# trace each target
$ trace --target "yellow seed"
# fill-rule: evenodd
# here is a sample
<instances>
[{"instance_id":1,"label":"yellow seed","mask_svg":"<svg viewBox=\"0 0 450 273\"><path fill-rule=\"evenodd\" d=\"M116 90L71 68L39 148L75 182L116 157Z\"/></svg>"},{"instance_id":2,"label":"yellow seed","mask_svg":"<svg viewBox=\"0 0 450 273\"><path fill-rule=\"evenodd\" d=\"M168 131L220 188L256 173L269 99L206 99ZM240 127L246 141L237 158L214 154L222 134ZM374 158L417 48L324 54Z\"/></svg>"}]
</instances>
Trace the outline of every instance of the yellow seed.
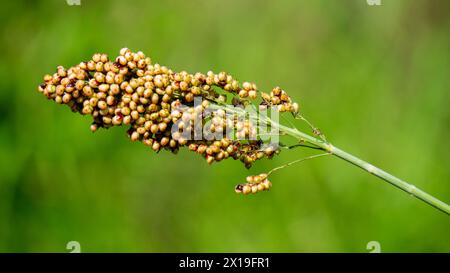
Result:
<instances>
[{"instance_id":1,"label":"yellow seed","mask_svg":"<svg viewBox=\"0 0 450 273\"><path fill-rule=\"evenodd\" d=\"M101 61L101 55L98 53L97 53L93 55L92 60L97 63Z\"/></svg>"},{"instance_id":2,"label":"yellow seed","mask_svg":"<svg viewBox=\"0 0 450 273\"><path fill-rule=\"evenodd\" d=\"M276 87L274 88L273 88L272 92L274 96L278 96L280 95L282 90L281 89L280 87Z\"/></svg>"},{"instance_id":3,"label":"yellow seed","mask_svg":"<svg viewBox=\"0 0 450 273\"><path fill-rule=\"evenodd\" d=\"M103 64L102 62L98 62L97 64L96 62L95 70L99 72L102 72L104 69Z\"/></svg>"},{"instance_id":4,"label":"yellow seed","mask_svg":"<svg viewBox=\"0 0 450 273\"><path fill-rule=\"evenodd\" d=\"M110 86L108 85L110 84L102 84L98 87L99 91L103 92L107 92L108 91Z\"/></svg>"},{"instance_id":5,"label":"yellow seed","mask_svg":"<svg viewBox=\"0 0 450 273\"><path fill-rule=\"evenodd\" d=\"M130 137L132 141L137 141L139 138L139 133L135 131L131 134L131 136Z\"/></svg>"},{"instance_id":6,"label":"yellow seed","mask_svg":"<svg viewBox=\"0 0 450 273\"><path fill-rule=\"evenodd\" d=\"M258 192L260 192L264 190L265 190L265 186L262 184L258 184L257 187Z\"/></svg>"},{"instance_id":7,"label":"yellow seed","mask_svg":"<svg viewBox=\"0 0 450 273\"><path fill-rule=\"evenodd\" d=\"M69 103L72 97L70 94L64 94L62 98L62 102L66 104Z\"/></svg>"},{"instance_id":8,"label":"yellow seed","mask_svg":"<svg viewBox=\"0 0 450 273\"><path fill-rule=\"evenodd\" d=\"M124 47L125 48L120 49L120 55L124 56L127 52L131 52L130 51L128 48Z\"/></svg>"},{"instance_id":9,"label":"yellow seed","mask_svg":"<svg viewBox=\"0 0 450 273\"><path fill-rule=\"evenodd\" d=\"M225 72L221 72L218 74L218 78L220 82L226 81L227 77L226 73Z\"/></svg>"},{"instance_id":10,"label":"yellow seed","mask_svg":"<svg viewBox=\"0 0 450 273\"><path fill-rule=\"evenodd\" d=\"M165 123L159 123L158 126L159 131L164 132L166 130L167 126L167 124Z\"/></svg>"},{"instance_id":11,"label":"yellow seed","mask_svg":"<svg viewBox=\"0 0 450 273\"><path fill-rule=\"evenodd\" d=\"M152 124L150 128L150 131L154 134L156 134L158 131L158 125L156 124Z\"/></svg>"},{"instance_id":12,"label":"yellow seed","mask_svg":"<svg viewBox=\"0 0 450 273\"><path fill-rule=\"evenodd\" d=\"M130 114L131 111L130 108L126 107L124 107L121 109L121 113L126 116Z\"/></svg>"},{"instance_id":13,"label":"yellow seed","mask_svg":"<svg viewBox=\"0 0 450 273\"><path fill-rule=\"evenodd\" d=\"M298 113L299 111L299 107L298 103L294 103L293 102L292 107L294 113Z\"/></svg>"},{"instance_id":14,"label":"yellow seed","mask_svg":"<svg viewBox=\"0 0 450 273\"><path fill-rule=\"evenodd\" d=\"M249 95L247 91L245 90L240 90L239 92L239 96L242 98L244 98L248 96Z\"/></svg>"},{"instance_id":15,"label":"yellow seed","mask_svg":"<svg viewBox=\"0 0 450 273\"><path fill-rule=\"evenodd\" d=\"M169 145L172 149L173 148L177 147L177 142L173 139L171 139L169 143Z\"/></svg>"},{"instance_id":16,"label":"yellow seed","mask_svg":"<svg viewBox=\"0 0 450 273\"><path fill-rule=\"evenodd\" d=\"M285 105L281 104L282 105L278 105L277 108L278 112L285 112L286 110L286 109Z\"/></svg>"},{"instance_id":17,"label":"yellow seed","mask_svg":"<svg viewBox=\"0 0 450 273\"><path fill-rule=\"evenodd\" d=\"M152 149L155 151L159 151L160 147L160 144L159 143L155 141L152 146Z\"/></svg>"},{"instance_id":18,"label":"yellow seed","mask_svg":"<svg viewBox=\"0 0 450 273\"><path fill-rule=\"evenodd\" d=\"M93 132L97 131L98 127L96 124L92 124L90 127L90 130Z\"/></svg>"},{"instance_id":19,"label":"yellow seed","mask_svg":"<svg viewBox=\"0 0 450 273\"><path fill-rule=\"evenodd\" d=\"M267 179L265 180L260 184L264 185L265 189L268 190L272 185L272 183L268 180Z\"/></svg>"},{"instance_id":20,"label":"yellow seed","mask_svg":"<svg viewBox=\"0 0 450 273\"><path fill-rule=\"evenodd\" d=\"M254 176L254 182L256 183L260 183L262 180L260 176L258 175L256 176Z\"/></svg>"},{"instance_id":21,"label":"yellow seed","mask_svg":"<svg viewBox=\"0 0 450 273\"><path fill-rule=\"evenodd\" d=\"M130 124L132 119L131 120L131 116L127 115L123 117L123 124L128 125Z\"/></svg>"},{"instance_id":22,"label":"yellow seed","mask_svg":"<svg viewBox=\"0 0 450 273\"><path fill-rule=\"evenodd\" d=\"M247 91L250 91L252 87L252 84L248 82L244 82L243 85L243 89Z\"/></svg>"},{"instance_id":23,"label":"yellow seed","mask_svg":"<svg viewBox=\"0 0 450 273\"><path fill-rule=\"evenodd\" d=\"M248 93L249 98L254 99L258 98L257 97L257 92L254 90L250 90Z\"/></svg>"},{"instance_id":24,"label":"yellow seed","mask_svg":"<svg viewBox=\"0 0 450 273\"><path fill-rule=\"evenodd\" d=\"M137 120L139 117L139 112L135 110L133 110L130 115L131 115L132 119Z\"/></svg>"},{"instance_id":25,"label":"yellow seed","mask_svg":"<svg viewBox=\"0 0 450 273\"><path fill-rule=\"evenodd\" d=\"M55 100L56 103L61 104L62 102L62 97L58 95L57 95L54 100Z\"/></svg>"},{"instance_id":26,"label":"yellow seed","mask_svg":"<svg viewBox=\"0 0 450 273\"><path fill-rule=\"evenodd\" d=\"M191 102L194 101L194 94L190 93L186 94L185 98L187 102Z\"/></svg>"},{"instance_id":27,"label":"yellow seed","mask_svg":"<svg viewBox=\"0 0 450 273\"><path fill-rule=\"evenodd\" d=\"M115 97L113 96L108 96L106 99L107 104L109 105L113 105L115 101Z\"/></svg>"},{"instance_id":28,"label":"yellow seed","mask_svg":"<svg viewBox=\"0 0 450 273\"><path fill-rule=\"evenodd\" d=\"M178 141L179 144L182 145L186 145L187 143L187 139L186 139L182 137L180 137Z\"/></svg>"},{"instance_id":29,"label":"yellow seed","mask_svg":"<svg viewBox=\"0 0 450 273\"><path fill-rule=\"evenodd\" d=\"M206 159L208 164L212 164L214 161L214 157L212 156L207 156Z\"/></svg>"},{"instance_id":30,"label":"yellow seed","mask_svg":"<svg viewBox=\"0 0 450 273\"><path fill-rule=\"evenodd\" d=\"M107 103L105 101L101 100L99 100L97 105L99 109L103 110L107 108Z\"/></svg>"},{"instance_id":31,"label":"yellow seed","mask_svg":"<svg viewBox=\"0 0 450 273\"><path fill-rule=\"evenodd\" d=\"M252 188L248 185L244 185L242 189L242 193L245 195L246 195L252 192Z\"/></svg>"},{"instance_id":32,"label":"yellow seed","mask_svg":"<svg viewBox=\"0 0 450 273\"><path fill-rule=\"evenodd\" d=\"M205 153L207 149L206 145L199 145L198 149L197 147L197 151L200 155L201 154Z\"/></svg>"}]
</instances>

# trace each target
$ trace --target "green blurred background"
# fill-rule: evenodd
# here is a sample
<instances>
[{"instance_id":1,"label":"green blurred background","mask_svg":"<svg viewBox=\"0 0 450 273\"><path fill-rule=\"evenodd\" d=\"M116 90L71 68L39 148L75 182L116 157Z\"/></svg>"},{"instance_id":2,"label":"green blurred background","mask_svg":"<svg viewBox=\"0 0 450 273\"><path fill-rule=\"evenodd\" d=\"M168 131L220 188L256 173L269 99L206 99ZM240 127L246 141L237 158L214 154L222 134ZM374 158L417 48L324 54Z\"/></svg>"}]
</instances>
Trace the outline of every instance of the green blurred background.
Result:
<instances>
[{"instance_id":1,"label":"green blurred background","mask_svg":"<svg viewBox=\"0 0 450 273\"><path fill-rule=\"evenodd\" d=\"M177 70L199 72L227 70L242 81L255 81L263 91L279 84L299 102L306 116L321 128L334 144L383 168L450 203L450 0L382 0L382 6L370 6L363 0L261 1L81 1L81 6L70 6L63 0L53 1L4 1L0 10L1 49L0 74L0 252L66 252L66 242L80 241L82 252L367 252L366 243L379 240L382 252L450 252L450 218L376 178L336 158L322 158L280 171L272 179L274 186L271 192L245 197L233 193L234 185L243 181L247 175L260 173L310 153L303 150L284 152L272 160L260 161L249 171L239 162L230 160L210 166L200 157L185 150L175 156L167 152L156 154L141 144L128 141L124 128L103 129L93 135L89 130L90 120L45 99L36 89L44 74L54 72L57 65L71 66L89 58L96 51L116 56L121 47L145 51L153 60Z\"/></svg>"}]
</instances>

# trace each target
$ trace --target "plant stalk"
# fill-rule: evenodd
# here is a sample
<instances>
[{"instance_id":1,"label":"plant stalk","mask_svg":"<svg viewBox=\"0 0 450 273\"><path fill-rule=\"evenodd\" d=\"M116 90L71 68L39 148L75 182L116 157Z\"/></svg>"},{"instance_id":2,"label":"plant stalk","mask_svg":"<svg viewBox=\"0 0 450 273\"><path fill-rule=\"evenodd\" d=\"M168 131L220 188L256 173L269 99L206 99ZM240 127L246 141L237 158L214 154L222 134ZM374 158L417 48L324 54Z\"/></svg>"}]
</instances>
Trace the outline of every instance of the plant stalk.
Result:
<instances>
[{"instance_id":1,"label":"plant stalk","mask_svg":"<svg viewBox=\"0 0 450 273\"><path fill-rule=\"evenodd\" d=\"M306 142L315 146L325 151L358 167L383 180L404 191L428 204L445 213L450 216L450 206L444 202L438 199L413 185L408 183L365 161L334 146L330 143L322 139L317 138L302 132L295 128L288 127L278 123L267 117L255 116L254 113L250 113L250 119L257 120L270 124L273 128L277 128L280 132L291 136L302 142ZM224 109L241 115L246 113L244 109L226 107L212 104L209 106L213 109ZM312 125L308 122L311 127Z\"/></svg>"},{"instance_id":2,"label":"plant stalk","mask_svg":"<svg viewBox=\"0 0 450 273\"><path fill-rule=\"evenodd\" d=\"M408 183L365 161L342 150L329 143L304 133L295 128L291 128L274 122L270 120L272 126L280 128L279 130L301 141L305 141L309 143L317 146L341 159L342 159L393 185L402 190L419 199L450 216L450 206L431 195L413 185Z\"/></svg>"}]
</instances>

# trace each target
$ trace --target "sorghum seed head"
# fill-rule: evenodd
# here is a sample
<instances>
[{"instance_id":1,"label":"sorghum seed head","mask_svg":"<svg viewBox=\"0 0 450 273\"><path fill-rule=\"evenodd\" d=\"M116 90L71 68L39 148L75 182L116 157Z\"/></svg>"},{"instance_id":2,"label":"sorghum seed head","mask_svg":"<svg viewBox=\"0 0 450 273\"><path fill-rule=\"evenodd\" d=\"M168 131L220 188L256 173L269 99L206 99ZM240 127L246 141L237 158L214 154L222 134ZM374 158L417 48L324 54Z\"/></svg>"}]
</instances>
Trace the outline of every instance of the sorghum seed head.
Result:
<instances>
[{"instance_id":1,"label":"sorghum seed head","mask_svg":"<svg viewBox=\"0 0 450 273\"><path fill-rule=\"evenodd\" d=\"M73 110L85 115L91 115L94 120L90 128L94 133L99 128L108 128L121 125L129 126L129 135L132 141L141 141L156 151L163 149L177 152L180 147L189 146L189 149L203 156L209 164L229 158L240 160L249 168L256 160L266 157L270 158L280 150L272 146L264 149L262 140L233 140L226 136L221 139L209 138L213 133L224 132L229 128L236 128L236 137L244 139L257 134L256 127L249 121L245 122L229 118L224 110L215 110L211 120L211 133L205 134L201 140L192 140L178 132L171 133L172 126L176 123L188 133L192 133L197 119L204 120L203 111L213 103L227 104L227 95L231 97L232 105L243 106L249 103L245 98L256 99L260 92L263 102L260 107L276 106L279 111L297 113L299 109L298 103L293 103L287 93L279 87L275 87L269 94L259 91L254 83L245 82L241 85L230 75L224 72L216 74L210 70L205 74L199 73L191 74L185 71L177 73L166 67L158 64L152 64L151 59L145 56L141 51L134 53L127 48L122 48L119 55L111 61L106 54L95 53L91 59L68 69L58 65L56 73L44 75L44 82L37 87L39 92L58 103L66 104ZM269 189L272 185L265 174L247 177L247 183L238 185L235 190L244 194L254 193ZM196 95L205 98L198 107L192 106Z\"/></svg>"}]
</instances>

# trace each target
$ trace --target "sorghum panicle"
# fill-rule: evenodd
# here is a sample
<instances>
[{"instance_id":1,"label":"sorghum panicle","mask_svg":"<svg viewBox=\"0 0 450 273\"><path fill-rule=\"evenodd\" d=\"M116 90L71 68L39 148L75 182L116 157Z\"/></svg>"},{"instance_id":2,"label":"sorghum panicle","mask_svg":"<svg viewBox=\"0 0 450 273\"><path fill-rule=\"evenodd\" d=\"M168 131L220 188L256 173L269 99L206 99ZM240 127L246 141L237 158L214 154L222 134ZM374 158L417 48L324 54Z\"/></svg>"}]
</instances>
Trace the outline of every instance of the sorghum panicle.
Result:
<instances>
[{"instance_id":1,"label":"sorghum panicle","mask_svg":"<svg viewBox=\"0 0 450 273\"><path fill-rule=\"evenodd\" d=\"M209 130L213 132L225 131L229 127L235 128L235 134L239 139L250 138L244 141L232 139L226 136L220 139L205 136L198 141L179 133L171 133L171 128L176 123L180 128L184 128L191 132L195 131L193 120L203 117L203 113L210 103L226 103L229 95L235 105L248 103L258 97L258 89L254 83L244 82L242 85L230 75L224 72L216 73L210 71L205 74L199 73L191 74L184 71L175 72L165 66L155 64L141 51L135 52L123 47L115 59L111 59L105 54L95 53L91 59L67 69L59 65L54 75L44 75L44 81L37 89L48 98L60 104L66 104L75 112L92 116L94 120L90 128L93 132L101 128L124 125L129 126L128 134L132 141L140 141L158 153L162 148L176 153L180 147L185 146L204 157L209 164L229 158L239 159L249 168L255 160L266 157L270 158L279 151L277 147L262 148L262 141L255 137L257 133L251 121L243 121L227 118L220 110L215 110ZM276 87L269 94L261 93L262 101L259 107L276 106L279 112L298 112L298 107L281 88ZM271 184L266 178L258 182L252 180L237 186L236 191L246 194L259 192L270 188ZM202 97L201 106L193 107L194 97Z\"/></svg>"}]
</instances>

